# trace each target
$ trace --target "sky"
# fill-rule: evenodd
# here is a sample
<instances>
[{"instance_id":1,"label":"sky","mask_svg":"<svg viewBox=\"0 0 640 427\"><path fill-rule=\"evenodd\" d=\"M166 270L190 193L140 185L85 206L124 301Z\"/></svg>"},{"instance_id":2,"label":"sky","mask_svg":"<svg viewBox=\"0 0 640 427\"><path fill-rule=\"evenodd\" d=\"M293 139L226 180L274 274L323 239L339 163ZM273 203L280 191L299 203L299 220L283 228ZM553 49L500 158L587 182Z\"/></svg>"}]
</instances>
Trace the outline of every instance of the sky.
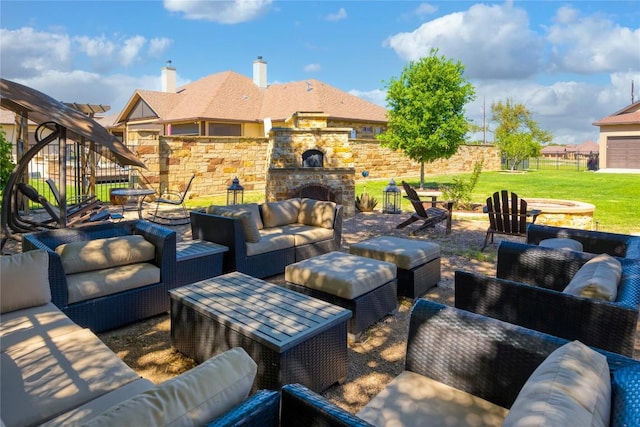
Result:
<instances>
[{"instance_id":1,"label":"sky","mask_svg":"<svg viewBox=\"0 0 640 427\"><path fill-rule=\"evenodd\" d=\"M464 65L464 77L475 87L476 99L467 105L466 116L479 126L487 125L486 140L492 141L491 104L509 100L526 105L538 125L552 133L556 144L576 144L597 140L599 128L592 123L640 100L640 1L431 1L331 1L217 0L61 1L1 0L0 5L0 77L40 90L60 101L109 105L113 114L119 113L136 89L161 90L161 70L169 61L176 70L178 87L217 72L234 71L252 78L253 63L260 55L267 64L267 84L315 79L385 107L386 85L410 64L438 48L438 55Z\"/></svg>"}]
</instances>

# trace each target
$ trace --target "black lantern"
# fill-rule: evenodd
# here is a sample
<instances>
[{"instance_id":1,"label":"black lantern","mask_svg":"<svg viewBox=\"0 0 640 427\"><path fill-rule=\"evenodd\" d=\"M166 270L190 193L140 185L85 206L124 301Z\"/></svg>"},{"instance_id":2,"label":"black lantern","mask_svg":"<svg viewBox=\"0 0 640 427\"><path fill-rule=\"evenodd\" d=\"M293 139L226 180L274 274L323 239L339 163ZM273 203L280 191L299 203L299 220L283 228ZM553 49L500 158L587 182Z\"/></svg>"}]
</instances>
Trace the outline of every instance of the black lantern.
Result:
<instances>
[{"instance_id":1,"label":"black lantern","mask_svg":"<svg viewBox=\"0 0 640 427\"><path fill-rule=\"evenodd\" d=\"M232 181L232 185L228 187L227 192L227 205L231 205L242 204L243 200L244 188L240 185L239 180L236 176Z\"/></svg>"},{"instance_id":2,"label":"black lantern","mask_svg":"<svg viewBox=\"0 0 640 427\"><path fill-rule=\"evenodd\" d=\"M383 213L396 214L401 213L401 190L397 186L394 180L390 179L388 186L383 190Z\"/></svg>"}]
</instances>

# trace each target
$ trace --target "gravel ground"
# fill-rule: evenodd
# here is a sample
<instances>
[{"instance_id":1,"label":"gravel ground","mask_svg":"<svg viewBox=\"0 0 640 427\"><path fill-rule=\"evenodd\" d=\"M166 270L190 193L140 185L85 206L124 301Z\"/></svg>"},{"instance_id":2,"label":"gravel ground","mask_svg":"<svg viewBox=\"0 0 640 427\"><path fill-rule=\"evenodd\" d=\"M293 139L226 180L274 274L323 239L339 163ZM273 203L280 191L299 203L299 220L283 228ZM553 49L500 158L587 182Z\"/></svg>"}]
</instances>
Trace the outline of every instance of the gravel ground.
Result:
<instances>
[{"instance_id":1,"label":"gravel ground","mask_svg":"<svg viewBox=\"0 0 640 427\"><path fill-rule=\"evenodd\" d=\"M361 342L351 343L348 350L348 376L345 383L332 386L322 394L347 411L354 413L358 411L403 369L409 316L412 300L401 299L396 314L387 317L371 327ZM160 315L123 328L99 334L100 338L130 366L140 375L158 384L195 366L194 361L173 350L169 344L170 322L168 315ZM481 219L460 214L454 214L452 233L446 236L443 223L414 237L441 244L441 281L423 297L452 306L453 302L454 273L456 269L470 270L491 275L495 275L496 244L489 246L483 253L479 252L483 242L488 222ZM350 244L369 238L382 235L408 236L411 230L418 227L419 222L399 231L394 228L409 214L391 215L375 213L360 213L343 221L343 250L347 250ZM177 231L179 240L191 239L190 225L173 227ZM19 242L9 241L5 248L5 253L21 251ZM276 283L283 280L283 276L276 276L265 280ZM496 235L496 243L507 237Z\"/></svg>"}]
</instances>

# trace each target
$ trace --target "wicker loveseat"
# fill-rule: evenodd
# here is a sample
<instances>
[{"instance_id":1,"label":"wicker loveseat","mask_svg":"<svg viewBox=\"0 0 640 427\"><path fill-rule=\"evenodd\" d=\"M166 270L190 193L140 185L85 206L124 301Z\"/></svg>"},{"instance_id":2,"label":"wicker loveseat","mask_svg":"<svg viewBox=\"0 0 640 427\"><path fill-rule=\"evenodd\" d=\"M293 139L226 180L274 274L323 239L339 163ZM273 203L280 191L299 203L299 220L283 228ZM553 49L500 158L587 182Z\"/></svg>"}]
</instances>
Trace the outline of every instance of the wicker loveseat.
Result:
<instances>
[{"instance_id":1,"label":"wicker loveseat","mask_svg":"<svg viewBox=\"0 0 640 427\"><path fill-rule=\"evenodd\" d=\"M522 409L523 398L519 396L526 384L531 382L535 370L556 350L569 342L563 339L462 310L425 300L418 300L412 309L408 337L404 376L407 372L425 380L431 389L411 388L391 390L397 377L356 415L348 413L317 394L298 384L283 386L281 400L281 427L314 425L337 426L403 425L427 426L460 425L503 425L499 417L481 413L485 408L502 408L515 418ZM603 374L611 386L611 401L600 402L610 414L610 426L636 425L640 415L640 402L637 398L640 388L640 361L597 349L594 353L606 356L608 371ZM561 425L598 425L582 423L576 418ZM551 398L545 404L558 408ZM585 395L589 393L594 385L589 383ZM541 422L537 425L558 425ZM580 379L583 373L574 373ZM555 413L571 413L562 410Z\"/></svg>"},{"instance_id":2,"label":"wicker loveseat","mask_svg":"<svg viewBox=\"0 0 640 427\"><path fill-rule=\"evenodd\" d=\"M53 303L76 323L97 332L122 326L129 323L168 311L170 306L168 291L176 284L176 231L146 221L134 220L115 223L105 223L74 228L58 229L25 234L22 243L22 252L37 249L46 250L49 255L50 283Z\"/></svg>"},{"instance_id":3,"label":"wicker loveseat","mask_svg":"<svg viewBox=\"0 0 640 427\"><path fill-rule=\"evenodd\" d=\"M204 211L191 211L192 237L220 244L230 248L224 257L223 272L237 271L259 278L282 274L287 265L315 256L340 249L342 234L342 206L336 203L305 198L294 198L276 202L256 203L228 206L211 206Z\"/></svg>"},{"instance_id":4,"label":"wicker loveseat","mask_svg":"<svg viewBox=\"0 0 640 427\"><path fill-rule=\"evenodd\" d=\"M566 238L578 241L582 244L584 252L594 253L598 254L602 253L606 253L613 256L620 257L640 259L640 235L630 235L606 232L577 229L544 225L532 224L527 227L527 243L537 245L543 240L547 239L562 238Z\"/></svg>"},{"instance_id":5,"label":"wicker loveseat","mask_svg":"<svg viewBox=\"0 0 640 427\"><path fill-rule=\"evenodd\" d=\"M640 261L629 258L618 258L623 269L614 301L608 301L573 295L563 291L580 268L598 255L589 253L550 248L505 241L499 245L496 278L472 272L455 271L455 307L467 310L568 339L577 339L589 345L629 356L633 356L633 352L640 305Z\"/></svg>"},{"instance_id":6,"label":"wicker loveseat","mask_svg":"<svg viewBox=\"0 0 640 427\"><path fill-rule=\"evenodd\" d=\"M44 249L0 257L0 426L42 426L204 426L212 422L224 425L276 425L278 416L278 392L259 392L249 396L257 371L257 365L243 348L232 348L173 378L157 385L141 377L129 367L92 332L76 324L51 302L49 255Z\"/></svg>"}]
</instances>

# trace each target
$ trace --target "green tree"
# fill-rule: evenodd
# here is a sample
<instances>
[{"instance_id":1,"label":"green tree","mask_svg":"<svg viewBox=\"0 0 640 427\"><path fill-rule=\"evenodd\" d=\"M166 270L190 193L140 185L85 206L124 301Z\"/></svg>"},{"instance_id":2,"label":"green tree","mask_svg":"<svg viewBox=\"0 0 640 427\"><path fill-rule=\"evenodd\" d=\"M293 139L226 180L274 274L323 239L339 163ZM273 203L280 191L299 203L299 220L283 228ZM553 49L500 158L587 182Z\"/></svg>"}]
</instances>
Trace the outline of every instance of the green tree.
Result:
<instances>
[{"instance_id":1,"label":"green tree","mask_svg":"<svg viewBox=\"0 0 640 427\"><path fill-rule=\"evenodd\" d=\"M540 128L537 122L533 120L531 112L522 104L516 103L511 99L507 99L505 102L499 101L491 105L492 115L491 120L497 123L494 133L494 139L495 143L508 160L512 170L515 170L520 163L528 158L539 156L541 151L541 145L552 140L552 134L549 132Z\"/></svg>"},{"instance_id":2,"label":"green tree","mask_svg":"<svg viewBox=\"0 0 640 427\"><path fill-rule=\"evenodd\" d=\"M0 127L0 191L3 191L7 183L9 177L15 166L12 160L12 146L11 142L7 141L5 133L1 125Z\"/></svg>"},{"instance_id":3,"label":"green tree","mask_svg":"<svg viewBox=\"0 0 640 427\"><path fill-rule=\"evenodd\" d=\"M475 98L475 88L463 78L464 66L459 62L455 62L442 56L437 56L438 50L432 49L429 56L421 58L418 62L411 61L403 70L399 78L392 77L386 84L387 92L388 113L389 117L386 132L377 136L383 146L401 150L411 159L421 163L420 188L424 188L424 163L443 158L450 158L464 142L470 125L464 115L464 106Z\"/></svg>"}]
</instances>

